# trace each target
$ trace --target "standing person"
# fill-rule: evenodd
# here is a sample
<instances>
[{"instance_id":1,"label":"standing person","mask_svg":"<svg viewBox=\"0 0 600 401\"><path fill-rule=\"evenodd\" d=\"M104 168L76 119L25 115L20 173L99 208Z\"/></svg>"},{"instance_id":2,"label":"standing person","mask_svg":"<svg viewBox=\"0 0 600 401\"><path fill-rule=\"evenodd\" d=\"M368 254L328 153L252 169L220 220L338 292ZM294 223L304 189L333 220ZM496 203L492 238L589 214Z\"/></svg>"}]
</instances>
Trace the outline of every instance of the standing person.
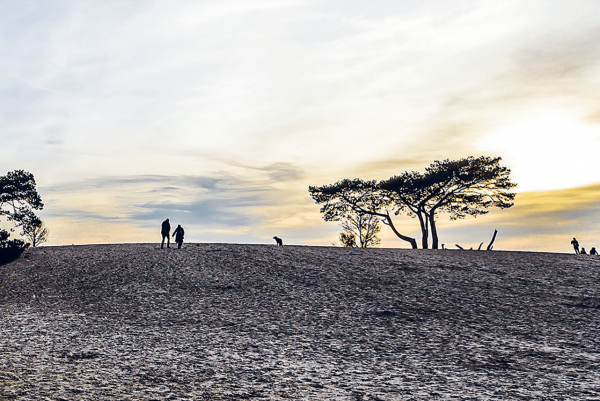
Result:
<instances>
[{"instance_id":1,"label":"standing person","mask_svg":"<svg viewBox=\"0 0 600 401\"><path fill-rule=\"evenodd\" d=\"M165 238L167 239L167 248L170 248L170 225L168 217L166 220L162 222L161 228L162 240L161 245L161 249L163 249Z\"/></svg>"},{"instance_id":2,"label":"standing person","mask_svg":"<svg viewBox=\"0 0 600 401\"><path fill-rule=\"evenodd\" d=\"M575 237L574 237L570 244L572 244L576 254L579 254L579 244Z\"/></svg>"},{"instance_id":3,"label":"standing person","mask_svg":"<svg viewBox=\"0 0 600 401\"><path fill-rule=\"evenodd\" d=\"M173 233L174 238L175 236L175 241L178 245L178 249L181 249L184 237L184 230L181 226L179 224Z\"/></svg>"}]
</instances>

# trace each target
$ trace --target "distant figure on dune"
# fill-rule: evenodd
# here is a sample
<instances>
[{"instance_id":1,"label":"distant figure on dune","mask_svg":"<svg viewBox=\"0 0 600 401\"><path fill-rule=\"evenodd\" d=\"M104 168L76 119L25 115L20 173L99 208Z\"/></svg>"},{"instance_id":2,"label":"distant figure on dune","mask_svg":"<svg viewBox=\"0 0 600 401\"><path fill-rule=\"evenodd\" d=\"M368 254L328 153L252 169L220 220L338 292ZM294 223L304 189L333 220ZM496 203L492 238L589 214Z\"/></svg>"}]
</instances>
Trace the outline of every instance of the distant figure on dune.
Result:
<instances>
[{"instance_id":1,"label":"distant figure on dune","mask_svg":"<svg viewBox=\"0 0 600 401\"><path fill-rule=\"evenodd\" d=\"M279 238L276 236L274 236L273 239L275 239L276 243L278 247L281 246L283 246L283 242L281 238Z\"/></svg>"},{"instance_id":2,"label":"distant figure on dune","mask_svg":"<svg viewBox=\"0 0 600 401\"><path fill-rule=\"evenodd\" d=\"M175 241L178 245L178 249L181 249L184 237L184 230L181 226L179 224L173 233L174 238L175 236Z\"/></svg>"},{"instance_id":3,"label":"distant figure on dune","mask_svg":"<svg viewBox=\"0 0 600 401\"><path fill-rule=\"evenodd\" d=\"M576 254L578 254L580 253L579 248L579 244L575 237L574 237L570 244L572 244Z\"/></svg>"},{"instance_id":4,"label":"distant figure on dune","mask_svg":"<svg viewBox=\"0 0 600 401\"><path fill-rule=\"evenodd\" d=\"M598 252L597 252L595 247L592 247L590 250L589 254L592 255L598 255Z\"/></svg>"},{"instance_id":5,"label":"distant figure on dune","mask_svg":"<svg viewBox=\"0 0 600 401\"><path fill-rule=\"evenodd\" d=\"M170 225L168 217L166 220L162 222L161 228L162 240L161 245L161 249L163 249L165 238L167 239L167 248L171 247L170 246Z\"/></svg>"},{"instance_id":6,"label":"distant figure on dune","mask_svg":"<svg viewBox=\"0 0 600 401\"><path fill-rule=\"evenodd\" d=\"M585 248L583 247L582 246L580 254L587 254Z\"/></svg>"}]
</instances>

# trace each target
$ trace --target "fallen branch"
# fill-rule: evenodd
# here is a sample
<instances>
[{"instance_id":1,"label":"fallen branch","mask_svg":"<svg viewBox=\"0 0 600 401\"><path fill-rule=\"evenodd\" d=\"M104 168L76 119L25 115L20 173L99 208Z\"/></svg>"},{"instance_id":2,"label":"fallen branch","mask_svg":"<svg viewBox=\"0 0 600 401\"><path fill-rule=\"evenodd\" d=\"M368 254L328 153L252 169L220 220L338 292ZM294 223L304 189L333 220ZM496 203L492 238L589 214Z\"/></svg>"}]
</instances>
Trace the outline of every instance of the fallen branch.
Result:
<instances>
[{"instance_id":1,"label":"fallen branch","mask_svg":"<svg viewBox=\"0 0 600 401\"><path fill-rule=\"evenodd\" d=\"M489 242L489 246L488 244L486 251L487 249L489 251L493 249L493 244L496 238L496 236L498 231L499 230L495 229L493 236L490 243Z\"/></svg>"},{"instance_id":2,"label":"fallen branch","mask_svg":"<svg viewBox=\"0 0 600 401\"><path fill-rule=\"evenodd\" d=\"M486 249L488 251L492 250L493 248L493 244L496 238L498 231L499 230L495 229L493 236L489 244ZM462 250L464 250L464 248L458 244L455 244L456 247ZM481 242L477 250L480 251L482 247L483 243L484 242ZM473 250L472 246L469 250Z\"/></svg>"}]
</instances>

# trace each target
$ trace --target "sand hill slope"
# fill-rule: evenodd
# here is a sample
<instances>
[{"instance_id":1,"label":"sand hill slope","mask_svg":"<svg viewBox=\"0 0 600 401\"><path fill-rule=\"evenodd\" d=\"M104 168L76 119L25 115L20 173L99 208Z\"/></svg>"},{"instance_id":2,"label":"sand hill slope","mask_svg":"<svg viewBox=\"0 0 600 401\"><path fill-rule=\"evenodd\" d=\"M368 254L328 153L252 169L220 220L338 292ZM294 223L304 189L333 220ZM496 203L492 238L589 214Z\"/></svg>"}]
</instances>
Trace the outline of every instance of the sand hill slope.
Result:
<instances>
[{"instance_id":1,"label":"sand hill slope","mask_svg":"<svg viewBox=\"0 0 600 401\"><path fill-rule=\"evenodd\" d=\"M189 244L183 249L160 249L156 244L128 244L33 248L16 261L0 268L0 399L34 400L149 400L326 399L330 400L533 399L600 399L600 258L584 255L513 252L487 252L447 250L347 249L342 248L220 244Z\"/></svg>"}]
</instances>

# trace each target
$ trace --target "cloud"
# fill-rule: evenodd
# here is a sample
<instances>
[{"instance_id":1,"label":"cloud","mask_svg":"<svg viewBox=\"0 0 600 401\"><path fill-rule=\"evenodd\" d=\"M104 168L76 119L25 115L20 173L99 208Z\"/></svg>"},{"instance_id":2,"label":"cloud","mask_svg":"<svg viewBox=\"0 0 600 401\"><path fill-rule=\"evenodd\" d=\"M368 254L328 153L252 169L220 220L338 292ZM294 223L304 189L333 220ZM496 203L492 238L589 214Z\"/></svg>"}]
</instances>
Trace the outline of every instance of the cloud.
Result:
<instances>
[{"instance_id":1,"label":"cloud","mask_svg":"<svg viewBox=\"0 0 600 401\"><path fill-rule=\"evenodd\" d=\"M304 177L304 172L301 168L290 163L282 162L277 163L264 167L258 169L265 172L266 172L269 177L275 181L294 181L300 179Z\"/></svg>"},{"instance_id":2,"label":"cloud","mask_svg":"<svg viewBox=\"0 0 600 401\"><path fill-rule=\"evenodd\" d=\"M203 229L221 230L223 240L226 226L236 227L232 238L250 238L261 230L287 230L281 236L318 241L334 230L322 222L306 193L306 187L349 177L383 179L406 170L422 170L434 160L484 154L502 149L481 149L479 138L529 119L539 111L565 110L590 125L600 121L597 43L600 35L597 19L600 4L593 0L580 0L576 6L560 1L449 2L440 0L420 1L258 1L148 2L104 2L85 0L76 3L0 2L0 117L2 121L0 166L7 170L21 167L35 174L46 201L48 216L80 216L90 230L102 221L142 224L172 210Z\"/></svg>"},{"instance_id":3,"label":"cloud","mask_svg":"<svg viewBox=\"0 0 600 401\"><path fill-rule=\"evenodd\" d=\"M472 155L500 155L517 174L522 169L520 163L537 164L540 169L562 169L572 175L581 175L583 166L588 165L584 181L577 180L571 186L600 181L600 175L590 176L597 170L590 150L600 145L598 138L590 141L589 135L582 134L586 124L600 123L600 81L597 77L600 70L600 53L596 51L600 33L598 25L586 21L580 30L569 31L563 26L533 38L523 30L523 40L510 42L503 36L475 52L464 52L464 71L455 73L452 81L441 84L436 96L428 96L429 108L423 105L420 112L427 111L422 121L411 125L411 131L405 130L405 142L391 147L394 151L393 155L382 154L381 160L360 162L352 174L373 176L380 179L400 171L416 169L421 170L435 159L455 159ZM511 129L536 118L547 119L547 125L566 115L572 119L572 127L566 127L560 139L543 131L544 124L528 127L529 132L518 132L518 141L506 142L504 146L482 146L482 139L503 129ZM540 150L552 146L561 149L560 140L571 150L579 149L579 157L555 158ZM531 143L523 152L531 152L527 161L508 157L510 152L503 152L504 148L516 147ZM381 145L374 136L368 143L373 146ZM569 185L564 179L559 186ZM542 181L533 174L532 180ZM568 128L578 128L577 133ZM563 149L563 157L567 149Z\"/></svg>"},{"instance_id":4,"label":"cloud","mask_svg":"<svg viewBox=\"0 0 600 401\"><path fill-rule=\"evenodd\" d=\"M531 24L530 13L536 10L536 5L524 7L522 2L506 2L501 6L468 3L448 7L439 2L376 2L367 6L358 2L270 2L184 2L173 8L165 3L114 5L91 2L49 9L43 24L36 23L34 5L19 10L5 6L22 23L11 27L33 42L5 48L12 63L5 66L34 87L49 89L36 94L27 94L17 109L29 111L20 118L7 114L8 119L31 142L41 142L39 127L56 123L44 116L36 126L26 123L36 116L61 115L60 137L66 148L76 152L94 151L102 161L103 174L113 175L133 164L158 175L150 155L168 154L163 165L172 166L169 174L184 164L175 156L186 151L204 155L215 154L256 166L258 159L268 165L292 159L306 171L326 158L336 163L323 163L320 170L352 167L382 159L393 159L398 152L435 152L435 158L469 143L473 136L506 118L507 108L493 103L500 98L512 99L522 80L510 82L527 52L548 45L541 39L535 42L529 33L556 29L543 19L562 8L550 3L538 18L549 25ZM89 178L98 168L88 168L80 156L73 161L60 159L60 164ZM372 139L372 146L362 146L366 134ZM328 31L315 40L315 32ZM550 56L539 62L546 66Z\"/></svg>"},{"instance_id":5,"label":"cloud","mask_svg":"<svg viewBox=\"0 0 600 401\"><path fill-rule=\"evenodd\" d=\"M494 68L495 74L479 82L466 82L462 88L451 95L442 111L443 115L455 117L445 120L452 122L461 121L465 124L460 132L470 134L480 134L490 129L517 121L532 110L561 107L573 110L591 108L592 113L600 110L600 96L598 91L600 83L596 78L600 61L600 54L596 51L600 33L600 27L594 27L575 33L554 32L534 41L527 41L506 53L504 60L498 60L503 69ZM440 131L451 133L458 131L441 127Z\"/></svg>"},{"instance_id":6,"label":"cloud","mask_svg":"<svg viewBox=\"0 0 600 401\"><path fill-rule=\"evenodd\" d=\"M162 203L149 203L140 205L136 207L136 212L132 213L131 218L138 223L142 222L142 225L147 226L168 217L174 222L179 222L183 224L202 226L206 228L214 229L248 227L259 223L258 218L245 212L244 208L250 205L255 206L260 203L261 199L250 197L246 197L246 199L222 199L220 200L212 199L195 202L187 203L166 202Z\"/></svg>"},{"instance_id":7,"label":"cloud","mask_svg":"<svg viewBox=\"0 0 600 401\"><path fill-rule=\"evenodd\" d=\"M276 227L291 240L301 240L292 234L310 231L303 216L307 214L305 204L310 204L309 196L304 194L297 199L274 187L280 183L295 178L298 173L290 163L265 167L267 175L275 175L277 179L257 181L244 179L226 174L218 176L156 176L152 175L116 177L105 177L50 186L40 186L39 191L47 207L39 213L44 220L54 221L65 228L64 219L77 222L79 228L86 224L91 232L98 230L103 233L111 230L99 227L112 224L122 226L129 224L136 227L137 232L143 229L151 230L167 217L173 222L185 226L191 240L210 239L214 233L224 239L224 231L232 238L245 238L249 241L256 241L263 232L268 232ZM96 242L104 240L104 234L95 240L88 233L87 237ZM318 213L311 217L318 222Z\"/></svg>"}]
</instances>

